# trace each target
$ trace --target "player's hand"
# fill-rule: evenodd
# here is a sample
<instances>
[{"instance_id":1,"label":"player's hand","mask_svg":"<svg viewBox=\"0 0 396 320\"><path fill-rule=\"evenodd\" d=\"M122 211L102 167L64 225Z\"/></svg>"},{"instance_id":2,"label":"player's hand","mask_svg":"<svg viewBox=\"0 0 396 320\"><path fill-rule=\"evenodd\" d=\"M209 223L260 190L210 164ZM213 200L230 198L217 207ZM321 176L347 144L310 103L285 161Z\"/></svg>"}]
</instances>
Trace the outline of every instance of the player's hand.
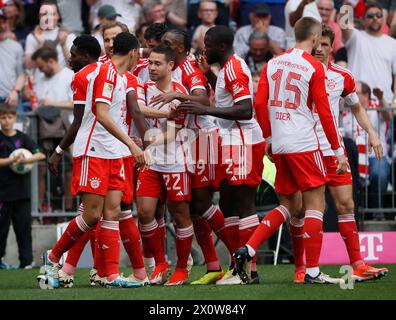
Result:
<instances>
[{"instance_id":1,"label":"player's hand","mask_svg":"<svg viewBox=\"0 0 396 320\"><path fill-rule=\"evenodd\" d=\"M166 93L163 93L152 98L150 102L150 105L155 105L160 104L158 108L162 108L165 104L169 103L174 100L177 99L178 99L178 93L176 92L170 92Z\"/></svg>"},{"instance_id":2,"label":"player's hand","mask_svg":"<svg viewBox=\"0 0 396 320\"><path fill-rule=\"evenodd\" d=\"M210 66L207 62L206 58L204 54L199 54L201 55L196 56L196 64L200 70L204 73L205 73L209 72L210 68Z\"/></svg>"},{"instance_id":3,"label":"player's hand","mask_svg":"<svg viewBox=\"0 0 396 320\"><path fill-rule=\"evenodd\" d=\"M374 151L376 159L379 160L382 158L383 154L383 148L379 138L376 132L374 131L373 131L368 134L369 153L370 151L370 154L372 150Z\"/></svg>"},{"instance_id":4,"label":"player's hand","mask_svg":"<svg viewBox=\"0 0 396 320\"><path fill-rule=\"evenodd\" d=\"M145 166L146 164L144 153L141 148L140 148L134 143L132 143L129 147L131 153L135 160L135 165L138 167Z\"/></svg>"},{"instance_id":5,"label":"player's hand","mask_svg":"<svg viewBox=\"0 0 396 320\"><path fill-rule=\"evenodd\" d=\"M271 162L275 162L273 161L272 152L272 144L268 143L266 143L265 148L265 153L268 158Z\"/></svg>"},{"instance_id":6,"label":"player's hand","mask_svg":"<svg viewBox=\"0 0 396 320\"><path fill-rule=\"evenodd\" d=\"M187 114L204 115L208 114L208 107L201 104L197 102L191 101L181 103L177 108L177 111L180 112Z\"/></svg>"},{"instance_id":7,"label":"player's hand","mask_svg":"<svg viewBox=\"0 0 396 320\"><path fill-rule=\"evenodd\" d=\"M347 171L348 165L347 159L345 155L344 154L342 155L337 157L338 161L338 169L337 167L336 173L340 175L341 174L345 173Z\"/></svg>"},{"instance_id":8,"label":"player's hand","mask_svg":"<svg viewBox=\"0 0 396 320\"><path fill-rule=\"evenodd\" d=\"M51 156L48 161L48 168L51 173L56 176L58 176L59 172L59 164L62 157L63 156L57 153L55 151Z\"/></svg>"}]
</instances>

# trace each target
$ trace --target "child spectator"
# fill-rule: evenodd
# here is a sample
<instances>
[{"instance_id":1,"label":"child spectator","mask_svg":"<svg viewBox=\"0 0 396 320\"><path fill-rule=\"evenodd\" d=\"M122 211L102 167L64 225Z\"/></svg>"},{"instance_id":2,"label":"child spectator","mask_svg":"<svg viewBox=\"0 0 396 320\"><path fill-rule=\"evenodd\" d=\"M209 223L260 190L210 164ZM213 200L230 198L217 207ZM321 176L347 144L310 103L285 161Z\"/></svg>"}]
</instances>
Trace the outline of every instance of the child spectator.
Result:
<instances>
[{"instance_id":1,"label":"child spectator","mask_svg":"<svg viewBox=\"0 0 396 320\"><path fill-rule=\"evenodd\" d=\"M32 250L31 222L30 179L30 174L17 174L12 171L9 166L15 163L27 163L36 162L44 159L45 155L41 152L35 142L27 135L13 128L16 121L16 109L5 103L0 103L0 123L1 127L0 134L0 268L5 265L1 260L5 254L6 244L8 234L11 221L16 235L19 251L20 268L28 268L32 266L33 259ZM21 156L11 158L10 155L13 151L20 148L25 148L31 151L33 155L27 159Z\"/></svg>"}]
</instances>

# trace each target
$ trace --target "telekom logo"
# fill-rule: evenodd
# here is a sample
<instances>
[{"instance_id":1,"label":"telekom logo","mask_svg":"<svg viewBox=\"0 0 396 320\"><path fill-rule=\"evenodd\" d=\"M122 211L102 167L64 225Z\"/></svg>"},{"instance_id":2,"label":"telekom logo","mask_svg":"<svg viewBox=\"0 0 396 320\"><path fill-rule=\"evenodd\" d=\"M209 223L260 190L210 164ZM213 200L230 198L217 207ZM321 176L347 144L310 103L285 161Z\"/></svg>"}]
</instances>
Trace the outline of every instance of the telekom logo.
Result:
<instances>
[{"instance_id":1,"label":"telekom logo","mask_svg":"<svg viewBox=\"0 0 396 320\"><path fill-rule=\"evenodd\" d=\"M378 259L380 258L375 255L379 252L383 252L383 234L381 233L377 233L373 234L361 234L359 235L360 241L360 249L362 253L362 254L366 254L366 257L364 257L364 260L371 261L376 260L380 260Z\"/></svg>"}]
</instances>

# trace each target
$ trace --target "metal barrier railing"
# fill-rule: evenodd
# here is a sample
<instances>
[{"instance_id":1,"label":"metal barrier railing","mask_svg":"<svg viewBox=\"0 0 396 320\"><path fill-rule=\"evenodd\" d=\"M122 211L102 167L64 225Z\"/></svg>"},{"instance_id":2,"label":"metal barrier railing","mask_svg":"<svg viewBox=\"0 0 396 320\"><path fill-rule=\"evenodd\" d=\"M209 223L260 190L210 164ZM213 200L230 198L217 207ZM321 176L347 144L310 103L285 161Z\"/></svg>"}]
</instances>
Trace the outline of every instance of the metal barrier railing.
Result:
<instances>
[{"instance_id":1,"label":"metal barrier railing","mask_svg":"<svg viewBox=\"0 0 396 320\"><path fill-rule=\"evenodd\" d=\"M385 175L379 173L376 181L379 188L374 188L374 182L369 175L365 178L360 180L361 202L358 209L362 216L363 224L368 214L381 213L385 215L396 215L395 164L396 159L395 142L394 138L396 131L393 114L388 122L383 122L379 116L371 118L377 119L377 123L372 124L382 134L385 125L387 147L385 148L387 165L380 163L376 163L369 159L369 155L365 154L366 162L372 161L378 168L377 172L382 172L386 166L388 171L386 185L383 180ZM47 167L47 161L50 155L49 153L46 160L38 164L45 173L41 172L45 179L45 190L44 195L39 192L40 167L34 165L31 175L31 194L32 216L39 219L42 222L44 218L52 217L56 218L61 217L72 217L76 215L79 202L79 197L68 198L70 194L68 189L71 183L65 183L67 177L67 173L71 174L71 163L67 163L64 156L63 159L61 173L63 184L63 191L54 196L53 187L54 181ZM38 143L38 123L36 115L31 113L18 114L18 129L22 130ZM346 128L344 128L345 136L356 140L356 121L352 116L352 123ZM375 112L389 111L393 112L396 108L378 108L376 109L368 109L369 114ZM367 148L367 137L365 137L365 143ZM372 164L370 171L375 169ZM373 207L376 202L377 206ZM45 202L47 206L43 206Z\"/></svg>"}]
</instances>

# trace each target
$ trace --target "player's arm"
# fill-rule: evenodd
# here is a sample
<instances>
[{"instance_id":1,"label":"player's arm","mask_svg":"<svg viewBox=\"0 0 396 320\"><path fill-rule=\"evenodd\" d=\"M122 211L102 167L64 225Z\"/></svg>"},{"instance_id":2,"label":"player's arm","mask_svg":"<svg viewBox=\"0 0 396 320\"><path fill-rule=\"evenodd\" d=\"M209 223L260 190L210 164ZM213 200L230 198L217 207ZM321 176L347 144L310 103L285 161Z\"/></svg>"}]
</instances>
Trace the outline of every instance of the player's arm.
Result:
<instances>
[{"instance_id":1,"label":"player's arm","mask_svg":"<svg viewBox=\"0 0 396 320\"><path fill-rule=\"evenodd\" d=\"M191 101L185 102L179 105L177 109L179 113L180 112L188 114L203 115L208 115L220 118L231 120L248 120L252 118L252 114L253 110L251 99L247 98L248 99L241 100L235 103L232 107L224 108L215 108L208 106L203 105L199 103Z\"/></svg>"},{"instance_id":2,"label":"player's arm","mask_svg":"<svg viewBox=\"0 0 396 320\"><path fill-rule=\"evenodd\" d=\"M119 128L112 118L109 112L109 104L102 102L96 102L96 118L99 123L112 135L123 143L128 147L138 164L145 164L144 156L143 152L133 141L123 130Z\"/></svg>"},{"instance_id":3,"label":"player's arm","mask_svg":"<svg viewBox=\"0 0 396 320\"><path fill-rule=\"evenodd\" d=\"M194 101L204 105L209 105L210 103L205 89L197 89L193 90L191 95L185 94L177 91L165 93L156 96L151 99L150 104L160 104L160 108L165 104L170 102L174 100L178 100L182 102L187 101Z\"/></svg>"},{"instance_id":4,"label":"player's arm","mask_svg":"<svg viewBox=\"0 0 396 320\"><path fill-rule=\"evenodd\" d=\"M267 77L267 63L263 69L258 85L258 90L256 96L256 100L254 105L254 109L256 113L256 117L259 124L262 130L264 137L268 143L271 143L271 129L269 117L268 103L269 95L269 85Z\"/></svg>"},{"instance_id":5,"label":"player's arm","mask_svg":"<svg viewBox=\"0 0 396 320\"><path fill-rule=\"evenodd\" d=\"M0 158L0 167L7 166L11 165L12 164L18 160L18 157L10 157L6 158Z\"/></svg>"},{"instance_id":6,"label":"player's arm","mask_svg":"<svg viewBox=\"0 0 396 320\"><path fill-rule=\"evenodd\" d=\"M135 91L132 90L127 93L127 108L136 127L143 142L143 145L146 147L144 139L145 134L148 128L143 114L140 109L137 99Z\"/></svg>"},{"instance_id":7,"label":"player's arm","mask_svg":"<svg viewBox=\"0 0 396 320\"><path fill-rule=\"evenodd\" d=\"M341 142L335 118L330 105L325 85L325 73L323 65L318 64L315 67L315 71L312 76L309 85L309 93L316 108L324 131L333 151L338 159L339 165L337 171L340 174L346 172L347 166L347 162Z\"/></svg>"}]
</instances>

